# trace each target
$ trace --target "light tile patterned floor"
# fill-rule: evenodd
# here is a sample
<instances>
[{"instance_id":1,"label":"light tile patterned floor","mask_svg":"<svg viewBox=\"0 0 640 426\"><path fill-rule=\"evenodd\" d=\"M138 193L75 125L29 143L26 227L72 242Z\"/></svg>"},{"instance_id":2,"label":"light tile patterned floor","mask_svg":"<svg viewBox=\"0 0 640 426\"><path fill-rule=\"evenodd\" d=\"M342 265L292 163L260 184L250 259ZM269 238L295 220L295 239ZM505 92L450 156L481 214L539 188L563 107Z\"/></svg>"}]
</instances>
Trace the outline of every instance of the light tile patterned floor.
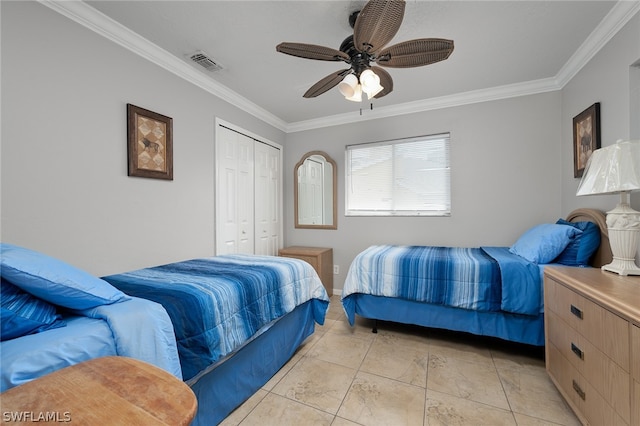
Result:
<instances>
[{"instance_id":1,"label":"light tile patterned floor","mask_svg":"<svg viewBox=\"0 0 640 426\"><path fill-rule=\"evenodd\" d=\"M338 297L333 296L325 326L319 327L294 356L268 383L221 423L226 426L237 425L281 426L322 425L342 426L373 425L403 426L408 425L581 425L554 387L546 373L541 348L510 344L463 334L385 323L380 325L378 335L371 332L372 322L359 318L355 327L349 327Z\"/></svg>"}]
</instances>

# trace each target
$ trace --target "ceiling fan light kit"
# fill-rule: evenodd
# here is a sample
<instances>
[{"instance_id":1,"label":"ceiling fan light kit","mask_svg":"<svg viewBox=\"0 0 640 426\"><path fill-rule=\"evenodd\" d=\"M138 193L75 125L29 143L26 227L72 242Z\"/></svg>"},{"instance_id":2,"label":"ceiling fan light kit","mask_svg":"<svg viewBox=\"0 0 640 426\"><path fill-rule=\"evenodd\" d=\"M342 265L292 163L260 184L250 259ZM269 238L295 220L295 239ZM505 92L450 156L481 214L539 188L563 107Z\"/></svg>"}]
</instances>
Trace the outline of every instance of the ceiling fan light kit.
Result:
<instances>
[{"instance_id":1,"label":"ceiling fan light kit","mask_svg":"<svg viewBox=\"0 0 640 426\"><path fill-rule=\"evenodd\" d=\"M361 102L362 98L362 92L366 93L368 100L372 99L385 88L380 85L380 79L371 69L367 69L362 72L359 79L355 74L351 73L344 77L344 79L338 84L338 88L341 94L348 100L357 102Z\"/></svg>"},{"instance_id":2,"label":"ceiling fan light kit","mask_svg":"<svg viewBox=\"0 0 640 426\"><path fill-rule=\"evenodd\" d=\"M360 102L362 98L361 93L365 91L368 99L380 98L390 93L393 89L393 82L388 72L380 67L403 68L424 66L447 59L453 51L454 45L452 40L436 38L425 38L406 41L384 48L395 36L401 25L405 9L405 0L369 0L361 11L351 14L349 21L354 30L353 35L347 37L338 49L309 44L284 42L275 47L278 52L307 59L330 61L343 61L352 67L335 72L325 77L312 86L302 97L309 98L316 97L337 86L346 99ZM380 66L371 65L372 62Z\"/></svg>"},{"instance_id":3,"label":"ceiling fan light kit","mask_svg":"<svg viewBox=\"0 0 640 426\"><path fill-rule=\"evenodd\" d=\"M362 88L360 84L359 84L355 86L355 87L353 95L344 98L350 101L357 102L361 102L362 100Z\"/></svg>"},{"instance_id":4,"label":"ceiling fan light kit","mask_svg":"<svg viewBox=\"0 0 640 426\"><path fill-rule=\"evenodd\" d=\"M373 99L377 94L381 92L384 88L380 83L380 78L370 69L366 69L361 73L360 78L360 82L363 90L367 95L368 99Z\"/></svg>"},{"instance_id":5,"label":"ceiling fan light kit","mask_svg":"<svg viewBox=\"0 0 640 426\"><path fill-rule=\"evenodd\" d=\"M338 88L341 94L347 98L352 97L355 93L356 88L358 85L358 78L353 74L349 74L338 84Z\"/></svg>"}]
</instances>

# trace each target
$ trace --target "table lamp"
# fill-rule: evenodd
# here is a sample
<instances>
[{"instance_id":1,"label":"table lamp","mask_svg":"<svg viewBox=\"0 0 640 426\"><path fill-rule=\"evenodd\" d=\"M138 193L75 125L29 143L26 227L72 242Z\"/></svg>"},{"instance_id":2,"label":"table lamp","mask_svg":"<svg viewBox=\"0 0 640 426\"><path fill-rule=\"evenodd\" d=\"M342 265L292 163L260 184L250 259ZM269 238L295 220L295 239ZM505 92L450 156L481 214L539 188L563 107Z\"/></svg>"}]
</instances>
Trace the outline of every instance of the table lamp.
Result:
<instances>
[{"instance_id":1,"label":"table lamp","mask_svg":"<svg viewBox=\"0 0 640 426\"><path fill-rule=\"evenodd\" d=\"M594 151L588 161L577 191L576 196L620 193L620 203L612 210L607 213L606 221L613 258L612 263L602 266L602 270L615 272L621 275L640 275L640 268L634 263L640 237L640 213L629 206L629 192L640 190L640 140L636 141L618 141L617 143Z\"/></svg>"}]
</instances>

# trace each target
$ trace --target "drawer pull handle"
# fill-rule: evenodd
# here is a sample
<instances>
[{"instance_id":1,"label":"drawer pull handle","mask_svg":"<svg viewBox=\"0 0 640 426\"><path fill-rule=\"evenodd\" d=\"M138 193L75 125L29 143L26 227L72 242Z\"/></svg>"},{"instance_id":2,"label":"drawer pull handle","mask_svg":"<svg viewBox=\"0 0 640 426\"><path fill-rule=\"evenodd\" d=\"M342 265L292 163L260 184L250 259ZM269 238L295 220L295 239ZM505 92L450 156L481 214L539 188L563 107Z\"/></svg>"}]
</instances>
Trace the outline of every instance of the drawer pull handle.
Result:
<instances>
[{"instance_id":1,"label":"drawer pull handle","mask_svg":"<svg viewBox=\"0 0 640 426\"><path fill-rule=\"evenodd\" d=\"M584 352L577 346L572 342L571 345L571 349L573 353L581 359L584 360Z\"/></svg>"},{"instance_id":2,"label":"drawer pull handle","mask_svg":"<svg viewBox=\"0 0 640 426\"><path fill-rule=\"evenodd\" d=\"M571 305L571 313L580 319L583 319L583 313L580 309L573 305Z\"/></svg>"},{"instance_id":3,"label":"drawer pull handle","mask_svg":"<svg viewBox=\"0 0 640 426\"><path fill-rule=\"evenodd\" d=\"M573 388L583 401L584 399L585 401L586 395L584 391L583 391L575 380L573 380Z\"/></svg>"}]
</instances>

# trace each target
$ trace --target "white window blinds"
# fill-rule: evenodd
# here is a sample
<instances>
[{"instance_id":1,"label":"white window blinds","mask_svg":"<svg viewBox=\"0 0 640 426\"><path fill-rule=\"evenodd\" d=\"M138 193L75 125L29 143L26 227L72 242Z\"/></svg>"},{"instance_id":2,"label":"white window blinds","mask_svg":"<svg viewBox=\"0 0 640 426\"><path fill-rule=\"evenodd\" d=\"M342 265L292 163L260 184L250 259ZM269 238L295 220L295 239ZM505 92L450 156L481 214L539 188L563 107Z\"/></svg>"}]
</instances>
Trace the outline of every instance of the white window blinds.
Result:
<instances>
[{"instance_id":1,"label":"white window blinds","mask_svg":"<svg viewBox=\"0 0 640 426\"><path fill-rule=\"evenodd\" d=\"M450 216L450 182L449 133L390 141L346 146L346 216L417 216L421 215L442 216Z\"/></svg>"}]
</instances>

